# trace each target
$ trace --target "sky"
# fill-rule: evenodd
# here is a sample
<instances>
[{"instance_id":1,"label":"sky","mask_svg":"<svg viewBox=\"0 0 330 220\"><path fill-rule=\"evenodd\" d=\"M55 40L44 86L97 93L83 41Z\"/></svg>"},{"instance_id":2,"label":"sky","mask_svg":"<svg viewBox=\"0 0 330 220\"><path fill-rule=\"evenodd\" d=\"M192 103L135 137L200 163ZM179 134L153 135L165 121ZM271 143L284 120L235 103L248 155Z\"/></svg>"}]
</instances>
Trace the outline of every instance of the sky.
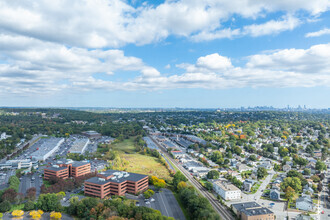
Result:
<instances>
[{"instance_id":1,"label":"sky","mask_svg":"<svg viewBox=\"0 0 330 220\"><path fill-rule=\"evenodd\" d=\"M330 108L330 0L170 0L166 1L156 0L151 1L127 0L60 0L56 1L42 0L0 0L0 106L57 107L148 107L215 108L266 106L282 107L304 105L310 108Z\"/></svg>"}]
</instances>

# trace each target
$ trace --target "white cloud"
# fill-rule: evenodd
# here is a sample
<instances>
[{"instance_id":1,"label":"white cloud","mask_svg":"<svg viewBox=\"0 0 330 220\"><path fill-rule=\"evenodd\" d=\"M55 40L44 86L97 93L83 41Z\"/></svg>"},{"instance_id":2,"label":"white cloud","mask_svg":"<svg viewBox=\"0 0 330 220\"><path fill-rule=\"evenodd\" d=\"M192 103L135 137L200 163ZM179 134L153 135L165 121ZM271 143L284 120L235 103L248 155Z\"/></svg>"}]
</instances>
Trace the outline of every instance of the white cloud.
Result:
<instances>
[{"instance_id":1,"label":"white cloud","mask_svg":"<svg viewBox=\"0 0 330 220\"><path fill-rule=\"evenodd\" d=\"M298 26L302 23L299 19L290 15L286 15L280 20L271 20L261 24L254 24L245 26L241 28L231 29L229 28L212 31L203 31L197 34L192 36L193 41L207 41L217 39L229 38L230 39L237 37L249 36L256 37L262 36L266 35L277 34L284 31L292 30Z\"/></svg>"},{"instance_id":2,"label":"white cloud","mask_svg":"<svg viewBox=\"0 0 330 220\"><path fill-rule=\"evenodd\" d=\"M24 1L16 0L0 1L0 28L3 33L7 32L31 37L45 41L61 43L69 46L95 48L114 47L120 47L127 44L134 44L141 45L159 41L166 38L170 35L184 36L196 40L209 40L221 38L229 38L237 36L241 31L237 28L222 27L224 22L231 21L234 15L240 16L246 19L254 19L263 17L268 13L280 11L289 14L303 10L312 16L316 16L330 9L330 2L326 0L268 0L258 1L254 0L236 1L221 0L217 1L209 0L181 0L175 1L169 0L156 6L145 3L138 7L133 6L123 0L68 0L56 1L40 0L36 1L28 0ZM283 30L290 30L297 25L297 20L291 18L286 21L270 21L264 24L246 27L245 31L255 36L276 33Z\"/></svg>"},{"instance_id":3,"label":"white cloud","mask_svg":"<svg viewBox=\"0 0 330 220\"><path fill-rule=\"evenodd\" d=\"M220 71L225 70L232 67L232 65L230 59L226 57L220 55L216 53L208 55L207 56L198 58L197 63L196 61L196 66L199 67L210 69L216 71Z\"/></svg>"},{"instance_id":4,"label":"white cloud","mask_svg":"<svg viewBox=\"0 0 330 220\"><path fill-rule=\"evenodd\" d=\"M2 55L7 57L0 66L0 94L19 94L23 95L38 94L46 94L69 90L86 91L96 89L100 89L108 91L115 90L126 90L130 91L141 90L156 90L182 88L193 88L216 89L248 87L299 87L330 86L330 44L315 45L307 49L286 49L249 56L246 65L242 67L233 66L229 58L216 53L197 58L196 64L184 63L176 66L185 70L183 74L164 75L153 67L147 65L139 58L125 56L122 50L89 50L75 47L69 48L53 43L46 43L30 38L25 38L2 35L0 39L0 48L5 48L6 42L10 42L14 46L3 50ZM97 74L102 73L112 74L120 71L128 71L141 73L136 77L131 77L125 81L119 81L97 77Z\"/></svg>"},{"instance_id":5,"label":"white cloud","mask_svg":"<svg viewBox=\"0 0 330 220\"><path fill-rule=\"evenodd\" d=\"M275 34L279 33L283 31L292 30L302 23L301 22L300 20L296 18L291 16L288 16L281 20L271 20L265 23L261 24L255 24L243 27L243 35L250 35L254 37L262 36L264 35Z\"/></svg>"},{"instance_id":6,"label":"white cloud","mask_svg":"<svg viewBox=\"0 0 330 220\"><path fill-rule=\"evenodd\" d=\"M314 32L310 32L305 35L305 37L318 37L324 35L329 35L330 33L330 29L328 28L324 28L324 29Z\"/></svg>"}]
</instances>

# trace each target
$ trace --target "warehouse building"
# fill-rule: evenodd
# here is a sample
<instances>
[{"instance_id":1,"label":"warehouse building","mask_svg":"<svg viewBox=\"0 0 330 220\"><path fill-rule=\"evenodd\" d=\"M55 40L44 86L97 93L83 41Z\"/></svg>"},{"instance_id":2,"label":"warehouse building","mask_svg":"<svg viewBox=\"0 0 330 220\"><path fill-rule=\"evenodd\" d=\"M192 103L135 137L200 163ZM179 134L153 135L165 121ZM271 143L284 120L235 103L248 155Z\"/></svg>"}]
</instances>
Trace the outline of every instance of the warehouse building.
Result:
<instances>
[{"instance_id":1,"label":"warehouse building","mask_svg":"<svg viewBox=\"0 0 330 220\"><path fill-rule=\"evenodd\" d=\"M82 139L76 139L72 145L69 151L71 153L76 153L83 154L86 149L86 148L90 142L88 138L84 138Z\"/></svg>"},{"instance_id":2,"label":"warehouse building","mask_svg":"<svg viewBox=\"0 0 330 220\"><path fill-rule=\"evenodd\" d=\"M136 194L139 192L145 191L148 187L148 176L146 175L125 172L113 170L107 170L107 171L100 173L95 177L93 177L85 181L85 195L98 197L103 199L105 196L112 195L117 195L122 196L126 193Z\"/></svg>"},{"instance_id":3,"label":"warehouse building","mask_svg":"<svg viewBox=\"0 0 330 220\"><path fill-rule=\"evenodd\" d=\"M91 167L90 163L86 162L68 161L70 162L64 163L59 163L60 161L57 164L50 167L46 167L44 170L44 177L45 179L49 179L51 177L56 177L60 178L65 179L69 177L78 177L83 176L90 173L91 171Z\"/></svg>"},{"instance_id":4,"label":"warehouse building","mask_svg":"<svg viewBox=\"0 0 330 220\"><path fill-rule=\"evenodd\" d=\"M83 135L89 138L94 139L100 138L102 135L99 133L95 131L84 131L86 132L82 132L82 136Z\"/></svg>"},{"instance_id":5,"label":"warehouse building","mask_svg":"<svg viewBox=\"0 0 330 220\"><path fill-rule=\"evenodd\" d=\"M44 161L49 157L56 151L58 150L60 145L64 142L64 138L48 138L39 148L39 149L31 154L31 158L40 161Z\"/></svg>"}]
</instances>

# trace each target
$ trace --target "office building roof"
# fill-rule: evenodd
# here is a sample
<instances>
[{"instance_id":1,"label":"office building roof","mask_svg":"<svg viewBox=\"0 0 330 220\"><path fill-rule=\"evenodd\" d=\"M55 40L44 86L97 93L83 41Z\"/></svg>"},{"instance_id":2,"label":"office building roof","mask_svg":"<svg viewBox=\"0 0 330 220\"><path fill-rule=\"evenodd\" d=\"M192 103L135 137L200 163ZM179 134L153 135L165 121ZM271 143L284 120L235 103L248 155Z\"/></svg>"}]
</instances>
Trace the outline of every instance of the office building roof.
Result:
<instances>
[{"instance_id":1,"label":"office building roof","mask_svg":"<svg viewBox=\"0 0 330 220\"><path fill-rule=\"evenodd\" d=\"M50 170L54 171L58 171L68 169L67 167L60 167L55 165L55 166L48 167L44 168Z\"/></svg>"},{"instance_id":2,"label":"office building roof","mask_svg":"<svg viewBox=\"0 0 330 220\"><path fill-rule=\"evenodd\" d=\"M243 209L250 208L261 207L258 203L254 202L244 202L246 203L242 203L232 204L233 207L240 212Z\"/></svg>"},{"instance_id":3,"label":"office building roof","mask_svg":"<svg viewBox=\"0 0 330 220\"><path fill-rule=\"evenodd\" d=\"M93 177L85 181L88 182L89 182L101 185L108 183L108 182L119 183L127 181L131 181L136 182L148 176L146 175L134 173L130 173L121 171L113 170L109 170L99 173L99 175L102 175L106 177L112 176L110 179L106 180L104 178L100 177Z\"/></svg>"},{"instance_id":4,"label":"office building roof","mask_svg":"<svg viewBox=\"0 0 330 220\"><path fill-rule=\"evenodd\" d=\"M260 215L273 214L273 212L267 208L263 207L258 207L256 208L250 208L242 209L241 212L248 216L255 216Z\"/></svg>"},{"instance_id":5,"label":"office building roof","mask_svg":"<svg viewBox=\"0 0 330 220\"><path fill-rule=\"evenodd\" d=\"M73 162L72 163L72 167L79 167L84 165L89 164L89 162L75 161Z\"/></svg>"}]
</instances>

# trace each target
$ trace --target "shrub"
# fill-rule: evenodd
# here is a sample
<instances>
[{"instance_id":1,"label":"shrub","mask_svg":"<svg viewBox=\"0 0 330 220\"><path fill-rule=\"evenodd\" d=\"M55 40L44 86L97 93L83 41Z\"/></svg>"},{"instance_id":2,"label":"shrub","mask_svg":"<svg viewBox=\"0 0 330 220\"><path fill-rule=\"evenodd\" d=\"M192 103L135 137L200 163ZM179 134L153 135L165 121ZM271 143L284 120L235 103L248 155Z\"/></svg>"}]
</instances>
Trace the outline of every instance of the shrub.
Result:
<instances>
[{"instance_id":1,"label":"shrub","mask_svg":"<svg viewBox=\"0 0 330 220\"><path fill-rule=\"evenodd\" d=\"M1 203L0 204L0 212L6 212L10 210L12 206L10 202L9 201L5 201Z\"/></svg>"},{"instance_id":2,"label":"shrub","mask_svg":"<svg viewBox=\"0 0 330 220\"><path fill-rule=\"evenodd\" d=\"M29 200L30 201L27 201L24 205L24 210L27 211L33 210L35 207L35 206L34 202Z\"/></svg>"}]
</instances>

